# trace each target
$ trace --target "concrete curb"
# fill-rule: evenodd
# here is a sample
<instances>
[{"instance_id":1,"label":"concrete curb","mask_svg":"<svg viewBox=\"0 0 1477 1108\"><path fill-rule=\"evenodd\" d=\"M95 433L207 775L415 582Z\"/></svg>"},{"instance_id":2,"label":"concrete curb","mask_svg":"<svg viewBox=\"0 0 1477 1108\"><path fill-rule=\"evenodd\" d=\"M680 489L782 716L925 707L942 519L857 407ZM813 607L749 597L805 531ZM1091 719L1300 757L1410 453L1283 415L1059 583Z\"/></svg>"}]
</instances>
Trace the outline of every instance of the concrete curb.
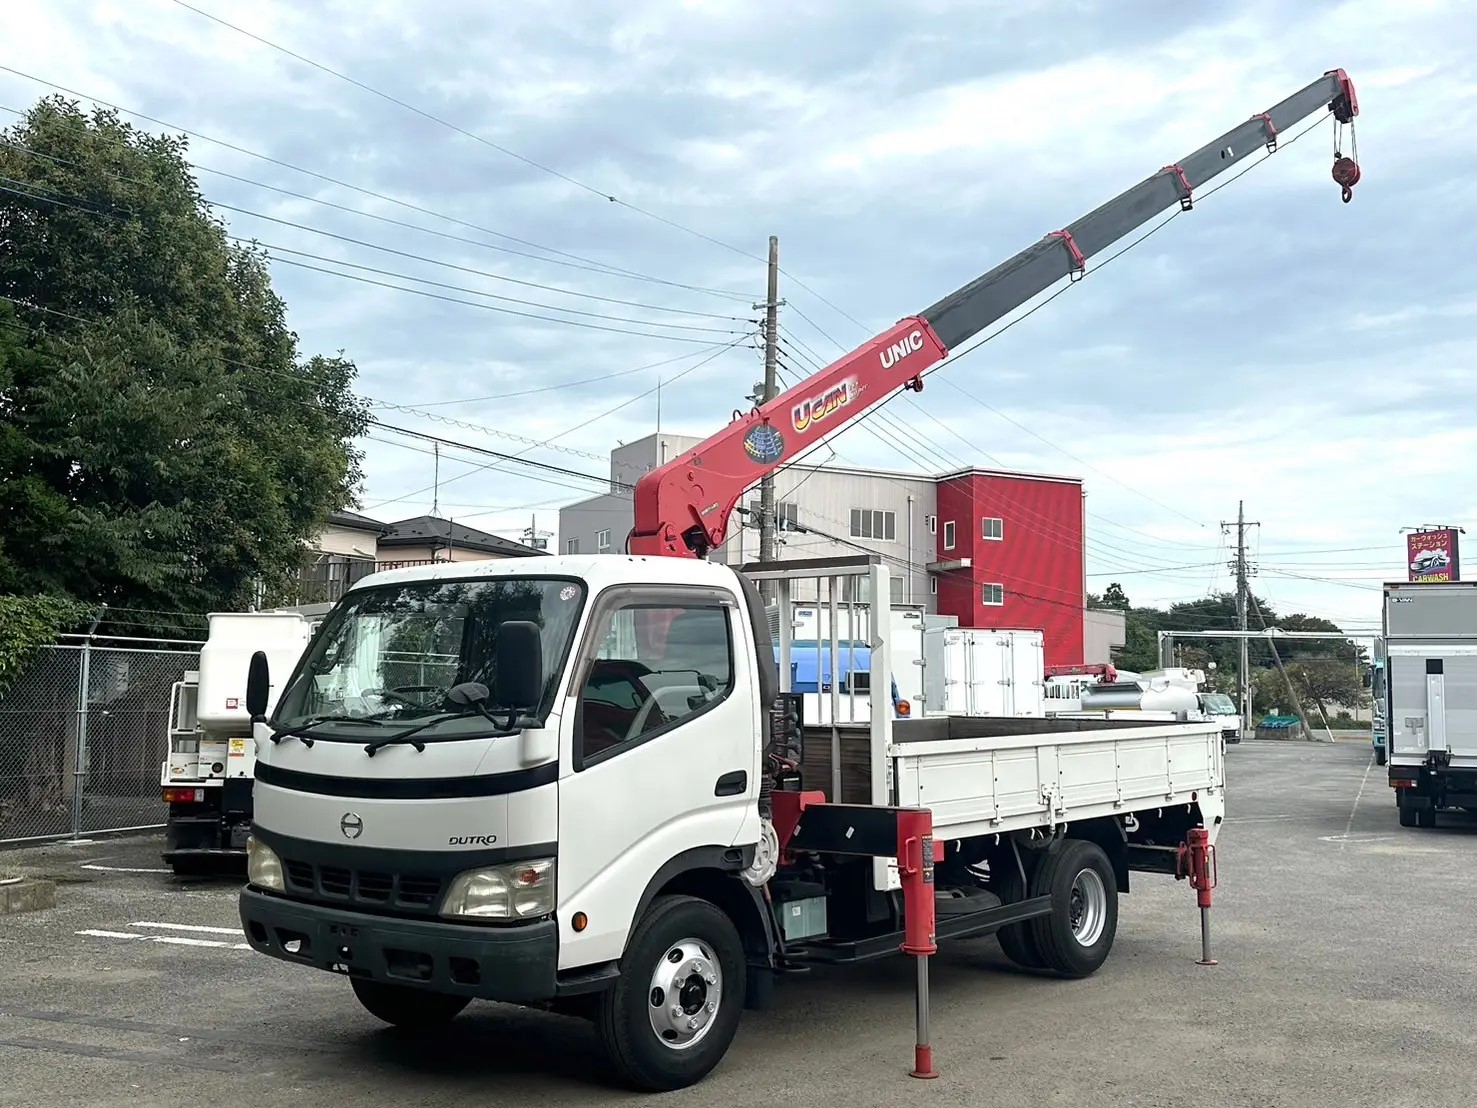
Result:
<instances>
[{"instance_id":1,"label":"concrete curb","mask_svg":"<svg viewBox=\"0 0 1477 1108\"><path fill-rule=\"evenodd\" d=\"M56 903L56 887L54 882L42 879L20 877L16 878L0 878L0 916L10 915L53 908Z\"/></svg>"}]
</instances>

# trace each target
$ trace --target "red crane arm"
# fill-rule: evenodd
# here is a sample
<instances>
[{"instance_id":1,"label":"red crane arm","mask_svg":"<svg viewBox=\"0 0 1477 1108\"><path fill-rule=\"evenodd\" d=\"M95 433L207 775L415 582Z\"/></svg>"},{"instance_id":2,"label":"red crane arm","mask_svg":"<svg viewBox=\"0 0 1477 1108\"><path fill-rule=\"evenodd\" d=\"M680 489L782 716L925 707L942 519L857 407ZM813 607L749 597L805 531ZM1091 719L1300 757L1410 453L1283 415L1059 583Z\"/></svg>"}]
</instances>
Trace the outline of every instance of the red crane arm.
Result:
<instances>
[{"instance_id":1,"label":"red crane arm","mask_svg":"<svg viewBox=\"0 0 1477 1108\"><path fill-rule=\"evenodd\" d=\"M1194 190L1261 149L1275 150L1279 134L1325 106L1340 124L1351 124L1359 109L1352 82L1342 69L1330 71L1265 112L1257 114L1175 164L1168 166L1065 228L1052 233L915 316L902 321L775 398L746 413L736 412L728 427L641 478L634 490L634 527L626 544L630 554L700 557L725 540L732 511L746 489L904 387L922 390L922 375L962 343L1066 276L1080 278L1089 258L1178 203L1186 211L1193 205ZM1336 152L1333 174L1347 201L1360 174L1353 160Z\"/></svg>"}]
</instances>

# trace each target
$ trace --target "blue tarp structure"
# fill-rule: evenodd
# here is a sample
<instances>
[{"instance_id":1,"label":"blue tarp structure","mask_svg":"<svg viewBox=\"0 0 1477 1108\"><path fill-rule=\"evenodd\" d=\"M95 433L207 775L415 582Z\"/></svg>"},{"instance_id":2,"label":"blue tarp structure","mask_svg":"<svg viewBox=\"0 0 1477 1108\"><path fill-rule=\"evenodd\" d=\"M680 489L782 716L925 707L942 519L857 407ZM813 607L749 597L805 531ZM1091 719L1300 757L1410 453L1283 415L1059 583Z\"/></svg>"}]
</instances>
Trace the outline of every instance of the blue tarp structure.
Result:
<instances>
[{"instance_id":1,"label":"blue tarp structure","mask_svg":"<svg viewBox=\"0 0 1477 1108\"><path fill-rule=\"evenodd\" d=\"M791 642L791 691L801 693L818 693L831 684L831 664L830 643L822 643L818 651L816 643ZM844 678L839 689L844 696L849 691L846 679L850 672L870 673L870 648L861 644L850 648L843 641L838 647L838 666ZM895 706L899 698L895 681L893 679L891 692ZM779 652L776 646L775 656L778 663Z\"/></svg>"}]
</instances>

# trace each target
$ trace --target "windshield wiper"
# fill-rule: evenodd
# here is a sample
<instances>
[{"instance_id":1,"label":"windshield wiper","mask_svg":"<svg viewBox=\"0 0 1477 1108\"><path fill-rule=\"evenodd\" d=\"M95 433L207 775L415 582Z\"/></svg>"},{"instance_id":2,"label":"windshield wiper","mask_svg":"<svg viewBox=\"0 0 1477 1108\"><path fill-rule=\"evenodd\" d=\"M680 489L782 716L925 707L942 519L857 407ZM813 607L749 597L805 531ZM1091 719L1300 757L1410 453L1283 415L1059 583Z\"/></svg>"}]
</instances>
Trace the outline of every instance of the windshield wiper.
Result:
<instances>
[{"instance_id":1,"label":"windshield wiper","mask_svg":"<svg viewBox=\"0 0 1477 1108\"><path fill-rule=\"evenodd\" d=\"M474 707L454 712L443 712L432 718L421 722L411 727L378 738L366 744L364 750L371 758L380 748L408 741L419 753L424 751L426 745L424 741L413 737L418 733L434 725L454 719L487 714Z\"/></svg>"},{"instance_id":2,"label":"windshield wiper","mask_svg":"<svg viewBox=\"0 0 1477 1108\"><path fill-rule=\"evenodd\" d=\"M342 715L322 715L311 717L295 727L275 731L269 736L274 745L288 738L298 738L306 747L311 748L314 744L313 732L319 726L326 723L361 723L376 727L388 726L387 722L367 717Z\"/></svg>"},{"instance_id":3,"label":"windshield wiper","mask_svg":"<svg viewBox=\"0 0 1477 1108\"><path fill-rule=\"evenodd\" d=\"M455 710L442 712L411 727L378 738L364 745L365 753L372 757L380 748L408 741L419 753L425 751L425 742L413 736L434 725L454 719L482 715L496 728L495 735L515 734L521 725L537 725L536 721L528 720L512 712L506 725L496 718L487 704L489 692L486 686L476 682L465 682L448 690L447 699L460 706Z\"/></svg>"}]
</instances>

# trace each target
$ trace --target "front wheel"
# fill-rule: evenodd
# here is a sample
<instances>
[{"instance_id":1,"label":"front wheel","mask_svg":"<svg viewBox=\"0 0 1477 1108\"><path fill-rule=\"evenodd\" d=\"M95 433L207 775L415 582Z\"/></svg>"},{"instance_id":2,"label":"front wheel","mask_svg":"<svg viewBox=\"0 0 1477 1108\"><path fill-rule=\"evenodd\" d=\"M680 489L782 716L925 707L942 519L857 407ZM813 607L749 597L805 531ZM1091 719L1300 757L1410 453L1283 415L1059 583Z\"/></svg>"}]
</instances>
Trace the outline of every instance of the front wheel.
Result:
<instances>
[{"instance_id":1,"label":"front wheel","mask_svg":"<svg viewBox=\"0 0 1477 1108\"><path fill-rule=\"evenodd\" d=\"M601 996L595 1026L606 1053L622 1077L633 1086L644 1091L668 1091L696 1084L720 1062L734 1038L744 1003L746 961L739 934L729 917L710 902L689 896L663 896L654 901L633 932L615 987Z\"/></svg>"},{"instance_id":2,"label":"front wheel","mask_svg":"<svg viewBox=\"0 0 1477 1108\"><path fill-rule=\"evenodd\" d=\"M359 978L351 978L351 986L362 1006L374 1016L391 1025L413 1031L436 1028L449 1022L467 1006L469 998L438 993L413 987L372 981Z\"/></svg>"},{"instance_id":3,"label":"front wheel","mask_svg":"<svg viewBox=\"0 0 1477 1108\"><path fill-rule=\"evenodd\" d=\"M1118 912L1117 878L1106 854L1098 845L1081 839L1067 839L1044 859L1033 880L1033 895L1052 897L1052 912L1031 921L1032 934L1045 967L1064 977L1083 978L1095 972L1107 958L1115 937Z\"/></svg>"}]
</instances>

